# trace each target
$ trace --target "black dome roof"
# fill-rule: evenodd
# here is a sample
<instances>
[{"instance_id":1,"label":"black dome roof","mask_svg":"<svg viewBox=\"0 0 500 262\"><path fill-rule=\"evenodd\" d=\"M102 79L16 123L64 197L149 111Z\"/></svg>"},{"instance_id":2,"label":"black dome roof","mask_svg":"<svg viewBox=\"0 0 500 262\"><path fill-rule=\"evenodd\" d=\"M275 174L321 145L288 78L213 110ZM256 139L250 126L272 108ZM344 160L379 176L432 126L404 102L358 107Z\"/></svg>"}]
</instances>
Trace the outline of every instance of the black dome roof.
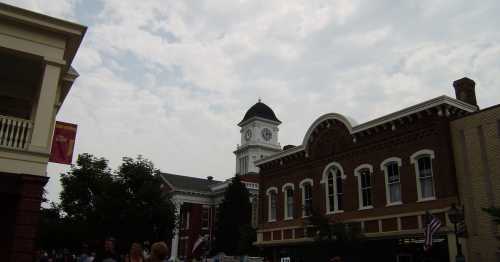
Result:
<instances>
[{"instance_id":1,"label":"black dome roof","mask_svg":"<svg viewBox=\"0 0 500 262\"><path fill-rule=\"evenodd\" d=\"M260 101L259 101L248 110L245 115L243 119L238 125L240 125L253 117L258 117L273 121L275 121L281 123L281 122L276 116L272 109L268 106Z\"/></svg>"}]
</instances>

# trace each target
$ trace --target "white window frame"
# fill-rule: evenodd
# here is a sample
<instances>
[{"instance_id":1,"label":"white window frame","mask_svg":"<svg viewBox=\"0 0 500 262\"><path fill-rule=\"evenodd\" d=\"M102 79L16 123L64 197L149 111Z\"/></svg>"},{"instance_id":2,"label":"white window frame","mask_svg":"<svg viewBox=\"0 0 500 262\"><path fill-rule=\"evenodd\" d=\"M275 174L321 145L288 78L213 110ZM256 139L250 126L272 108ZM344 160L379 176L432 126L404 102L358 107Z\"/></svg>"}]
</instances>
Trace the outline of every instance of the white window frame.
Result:
<instances>
[{"instance_id":1,"label":"white window frame","mask_svg":"<svg viewBox=\"0 0 500 262\"><path fill-rule=\"evenodd\" d=\"M325 192L326 214L333 214L342 213L345 211L343 210L339 210L338 208L337 193L337 188L336 177L334 177L333 182L333 186L334 206L334 210L330 210L330 201L328 195L329 195L328 184L328 177L330 173L330 169L332 168L336 168L340 171L342 180L345 180L346 178L344 171L341 165L337 162L332 162L326 166L323 172L321 183L326 185L325 186Z\"/></svg>"},{"instance_id":2,"label":"white window frame","mask_svg":"<svg viewBox=\"0 0 500 262\"><path fill-rule=\"evenodd\" d=\"M401 187L402 183L401 179L402 177L401 172L402 162L401 158L397 157L390 157L392 158L385 159L380 165L381 171L385 172L384 173L385 181L386 201L386 206L389 206L400 205L403 203L402 200L402 189ZM390 195L388 181L388 174L387 165L394 162L396 162L398 166L399 180L400 178L399 184L400 182L400 191L401 199L400 201L390 202Z\"/></svg>"},{"instance_id":3,"label":"white window frame","mask_svg":"<svg viewBox=\"0 0 500 262\"><path fill-rule=\"evenodd\" d=\"M286 190L288 189L292 189L294 195L295 193L295 191L294 184L290 183L287 183L282 186L282 190L284 197L283 196L284 202L284 220L289 220L293 219L294 215L294 211L292 207L292 215L290 218L288 215L288 196ZM292 194L292 201L294 201L293 196ZM295 202L292 203L295 204Z\"/></svg>"},{"instance_id":4,"label":"white window frame","mask_svg":"<svg viewBox=\"0 0 500 262\"><path fill-rule=\"evenodd\" d=\"M251 205L252 213L252 217L251 221L252 227L257 228L258 224L258 198L257 196L253 196L250 201Z\"/></svg>"},{"instance_id":5,"label":"white window frame","mask_svg":"<svg viewBox=\"0 0 500 262\"><path fill-rule=\"evenodd\" d=\"M277 221L277 210L276 211L275 213L274 211L275 217L273 218L271 218L271 192L273 192L275 193L276 201L276 205L277 205L277 201L278 189L275 187L271 187L266 190L266 194L268 199L268 222L273 222ZM278 209L277 208L277 206L274 208Z\"/></svg>"},{"instance_id":6,"label":"white window frame","mask_svg":"<svg viewBox=\"0 0 500 262\"><path fill-rule=\"evenodd\" d=\"M417 202L423 202L427 201L436 200L436 195L434 179L433 161L435 158L435 154L433 150L427 149L423 149L416 152L410 156L410 163L414 165L417 188L417 194L418 198ZM421 190L419 168L418 163L418 159L422 157L426 157L426 156L430 157L431 166L432 184L434 196L425 198L422 197L422 192Z\"/></svg>"},{"instance_id":7,"label":"white window frame","mask_svg":"<svg viewBox=\"0 0 500 262\"><path fill-rule=\"evenodd\" d=\"M306 206L305 199L305 185L308 184L311 186L311 191L314 184L313 179L309 178L305 178L307 179L303 179L299 184L299 186L301 190L301 195L302 211L302 216L303 218L308 217L306 215L305 204ZM312 192L311 193L312 195Z\"/></svg>"},{"instance_id":8,"label":"white window frame","mask_svg":"<svg viewBox=\"0 0 500 262\"><path fill-rule=\"evenodd\" d=\"M367 169L368 169L370 173L370 177L374 176L373 175L373 166L369 164L362 164L355 168L354 172L354 176L357 177L358 185L358 210L372 209L373 208L373 177L370 184L372 192L371 191L372 197L371 199L372 205L364 206L363 205L363 194L362 190L361 171Z\"/></svg>"}]
</instances>

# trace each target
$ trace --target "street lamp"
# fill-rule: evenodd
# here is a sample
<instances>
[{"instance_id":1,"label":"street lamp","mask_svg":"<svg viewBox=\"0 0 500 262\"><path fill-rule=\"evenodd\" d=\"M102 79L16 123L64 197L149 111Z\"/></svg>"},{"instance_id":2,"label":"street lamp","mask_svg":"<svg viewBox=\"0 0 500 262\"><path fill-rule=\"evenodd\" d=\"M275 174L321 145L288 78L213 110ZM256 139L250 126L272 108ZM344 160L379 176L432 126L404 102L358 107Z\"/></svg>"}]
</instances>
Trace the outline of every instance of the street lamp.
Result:
<instances>
[{"instance_id":1,"label":"street lamp","mask_svg":"<svg viewBox=\"0 0 500 262\"><path fill-rule=\"evenodd\" d=\"M454 203L448 211L448 215L449 219L454 225L455 240L456 244L457 251L456 260L454 261L460 262L465 261L465 257L464 257L462 252L461 245L458 240L457 228L457 224L462 222L464 219L464 215L462 211L463 210L458 209Z\"/></svg>"}]
</instances>

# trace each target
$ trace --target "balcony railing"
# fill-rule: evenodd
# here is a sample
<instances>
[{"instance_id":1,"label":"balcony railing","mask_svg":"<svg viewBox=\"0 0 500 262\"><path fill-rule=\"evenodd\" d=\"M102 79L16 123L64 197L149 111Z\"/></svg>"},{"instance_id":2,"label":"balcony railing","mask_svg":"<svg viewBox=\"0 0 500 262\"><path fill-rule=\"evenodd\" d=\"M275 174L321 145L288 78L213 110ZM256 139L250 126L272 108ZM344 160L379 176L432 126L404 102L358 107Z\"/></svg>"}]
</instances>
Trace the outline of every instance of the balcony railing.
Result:
<instances>
[{"instance_id":1,"label":"balcony railing","mask_svg":"<svg viewBox=\"0 0 500 262\"><path fill-rule=\"evenodd\" d=\"M23 119L11 117L0 115L0 147L5 147L15 149L27 149L31 138L32 124L30 120Z\"/></svg>"}]
</instances>

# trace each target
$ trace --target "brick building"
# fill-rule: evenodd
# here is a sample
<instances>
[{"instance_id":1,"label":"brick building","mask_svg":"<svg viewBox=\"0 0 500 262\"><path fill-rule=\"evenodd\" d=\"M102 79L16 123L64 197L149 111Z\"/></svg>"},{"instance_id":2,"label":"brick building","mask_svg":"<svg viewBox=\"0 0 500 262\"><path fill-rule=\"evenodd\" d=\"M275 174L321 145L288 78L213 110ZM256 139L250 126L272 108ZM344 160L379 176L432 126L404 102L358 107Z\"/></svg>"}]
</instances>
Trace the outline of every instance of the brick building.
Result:
<instances>
[{"instance_id":1,"label":"brick building","mask_svg":"<svg viewBox=\"0 0 500 262\"><path fill-rule=\"evenodd\" d=\"M43 188L48 180L46 173L47 164L49 159L56 116L78 74L71 66L72 61L86 31L86 27L5 4L0 3L0 203L2 210L0 217L0 257L2 261L33 261L35 239Z\"/></svg>"},{"instance_id":2,"label":"brick building","mask_svg":"<svg viewBox=\"0 0 500 262\"><path fill-rule=\"evenodd\" d=\"M500 105L496 105L458 119L451 122L452 139L456 164L456 173L459 187L459 197L465 210L465 220L467 227L467 238L463 240L463 248L467 261L500 261L500 233L499 229L490 216L481 209L485 207L500 207ZM472 81L471 86L475 86Z\"/></svg>"},{"instance_id":3,"label":"brick building","mask_svg":"<svg viewBox=\"0 0 500 262\"><path fill-rule=\"evenodd\" d=\"M427 210L440 219L444 226L437 232L432 254L439 261L453 261L456 251L454 234L446 213L452 204L459 203L450 130L450 121L477 111L474 90L467 87L468 79L457 80L457 99L441 96L412 106L362 124L357 124L347 117L335 113L325 114L314 121L305 134L301 144L297 146L288 146L281 152L257 161L256 165L260 168L259 215L259 225L256 245L260 247L276 261L282 256L291 256L293 261L310 261L310 257L302 257L315 239L316 229L309 226L308 219L312 210L325 215L330 221L341 222L360 229L368 243L365 251L358 254L366 259L376 257L385 261L416 261L422 257L424 215ZM351 255L342 253L333 246L331 250L332 254Z\"/></svg>"},{"instance_id":4,"label":"brick building","mask_svg":"<svg viewBox=\"0 0 500 262\"><path fill-rule=\"evenodd\" d=\"M214 180L211 176L205 179L171 174L166 173L162 173L161 176L166 186L166 190L171 194L172 200L176 207L176 214L179 224L179 228L174 232L174 236L171 242L171 257L184 260L193 258L193 246L202 236L206 241L209 249L213 242L216 225L217 209L222 202L224 197L224 193L231 180L221 181ZM252 223L256 228L257 222L258 178L256 174L247 174L240 177L250 194L250 201L252 205Z\"/></svg>"},{"instance_id":5,"label":"brick building","mask_svg":"<svg viewBox=\"0 0 500 262\"><path fill-rule=\"evenodd\" d=\"M223 201L225 189L229 186L230 180L222 181L216 181L210 176L205 179L164 173L161 176L166 185L165 189L171 194L172 200L176 206L177 215L180 227L174 234L171 244L171 258L189 259L193 258L193 247L196 241L202 237L206 238L209 249L214 237L218 205ZM256 229L258 222L258 202L259 182L258 169L253 162L282 150L278 140L278 127L280 123L273 110L260 101L252 106L245 114L243 118L239 123L241 138L241 145L237 145L235 153L235 170L250 193L250 201L252 205L252 224Z\"/></svg>"}]
</instances>

